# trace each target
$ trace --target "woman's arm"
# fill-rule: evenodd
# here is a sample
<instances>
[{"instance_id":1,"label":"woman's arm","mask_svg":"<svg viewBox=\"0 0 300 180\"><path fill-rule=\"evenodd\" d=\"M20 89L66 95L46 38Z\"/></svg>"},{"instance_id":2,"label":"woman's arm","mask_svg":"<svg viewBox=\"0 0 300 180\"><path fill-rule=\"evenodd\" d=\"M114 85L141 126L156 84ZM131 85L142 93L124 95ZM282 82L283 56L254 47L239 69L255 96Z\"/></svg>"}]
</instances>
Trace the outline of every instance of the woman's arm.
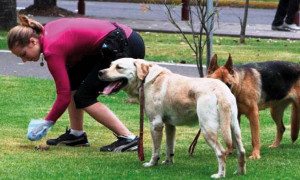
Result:
<instances>
[{"instance_id":1,"label":"woman's arm","mask_svg":"<svg viewBox=\"0 0 300 180\"><path fill-rule=\"evenodd\" d=\"M55 101L51 110L45 119L48 120L54 121L54 122L64 113L68 106L71 100L71 91L68 74L67 71L64 57L62 57L55 55L51 55L47 57L47 62L48 68L54 79L56 85L57 97Z\"/></svg>"}]
</instances>

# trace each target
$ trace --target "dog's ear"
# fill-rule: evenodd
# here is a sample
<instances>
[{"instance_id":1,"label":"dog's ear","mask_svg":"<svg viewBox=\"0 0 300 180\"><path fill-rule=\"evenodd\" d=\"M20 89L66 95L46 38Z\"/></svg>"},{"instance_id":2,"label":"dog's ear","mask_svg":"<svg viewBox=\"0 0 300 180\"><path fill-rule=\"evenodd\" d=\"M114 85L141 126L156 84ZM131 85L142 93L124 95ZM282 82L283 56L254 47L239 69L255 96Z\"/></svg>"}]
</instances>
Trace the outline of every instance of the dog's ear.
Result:
<instances>
[{"instance_id":1,"label":"dog's ear","mask_svg":"<svg viewBox=\"0 0 300 180\"><path fill-rule=\"evenodd\" d=\"M213 54L215 55L213 56L209 65L208 72L208 74L211 74L219 68L217 60L217 54Z\"/></svg>"},{"instance_id":2,"label":"dog's ear","mask_svg":"<svg viewBox=\"0 0 300 180\"><path fill-rule=\"evenodd\" d=\"M150 64L147 64L143 62L139 61L135 61L134 63L135 67L136 65L137 75L140 80L144 80L147 75L149 71Z\"/></svg>"},{"instance_id":3,"label":"dog's ear","mask_svg":"<svg viewBox=\"0 0 300 180\"><path fill-rule=\"evenodd\" d=\"M233 64L231 55L230 53L227 61L225 65L224 66L228 71L231 75L232 74L234 73L233 68Z\"/></svg>"}]
</instances>

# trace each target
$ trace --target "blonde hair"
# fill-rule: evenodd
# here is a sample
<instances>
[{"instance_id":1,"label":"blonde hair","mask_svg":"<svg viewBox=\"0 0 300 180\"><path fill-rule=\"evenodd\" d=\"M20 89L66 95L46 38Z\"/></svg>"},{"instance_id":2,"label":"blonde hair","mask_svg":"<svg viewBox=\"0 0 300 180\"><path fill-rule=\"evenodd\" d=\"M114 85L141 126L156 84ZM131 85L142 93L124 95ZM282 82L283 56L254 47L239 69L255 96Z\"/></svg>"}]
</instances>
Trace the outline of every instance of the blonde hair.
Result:
<instances>
[{"instance_id":1,"label":"blonde hair","mask_svg":"<svg viewBox=\"0 0 300 180\"><path fill-rule=\"evenodd\" d=\"M26 15L20 15L18 16L19 20L19 25L16 26L10 30L7 37L7 41L8 47L10 50L17 46L22 47L23 47L29 44L29 41L31 37L39 38L42 33L44 28L43 25L36 21L27 17Z\"/></svg>"}]
</instances>

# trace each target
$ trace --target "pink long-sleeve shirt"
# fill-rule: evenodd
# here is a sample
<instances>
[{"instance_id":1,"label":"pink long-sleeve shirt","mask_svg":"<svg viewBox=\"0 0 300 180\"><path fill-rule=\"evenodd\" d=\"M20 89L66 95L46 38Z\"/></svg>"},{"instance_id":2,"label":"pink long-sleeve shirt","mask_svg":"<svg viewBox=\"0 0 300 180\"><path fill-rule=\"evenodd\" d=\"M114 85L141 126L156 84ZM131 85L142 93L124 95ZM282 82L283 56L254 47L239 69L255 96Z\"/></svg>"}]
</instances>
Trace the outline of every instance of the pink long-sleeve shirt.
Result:
<instances>
[{"instance_id":1,"label":"pink long-sleeve shirt","mask_svg":"<svg viewBox=\"0 0 300 180\"><path fill-rule=\"evenodd\" d=\"M64 18L47 23L45 26L43 34L40 39L45 60L47 62L48 68L54 79L56 86L57 97L50 112L45 119L50 120L55 122L66 110L71 100L71 89L66 66L72 66L82 60L84 56L92 54L98 50L99 52L100 45L108 34L116 28L111 22L105 20L81 18ZM124 30L127 37L132 33L132 29L122 24L116 24Z\"/></svg>"}]
</instances>

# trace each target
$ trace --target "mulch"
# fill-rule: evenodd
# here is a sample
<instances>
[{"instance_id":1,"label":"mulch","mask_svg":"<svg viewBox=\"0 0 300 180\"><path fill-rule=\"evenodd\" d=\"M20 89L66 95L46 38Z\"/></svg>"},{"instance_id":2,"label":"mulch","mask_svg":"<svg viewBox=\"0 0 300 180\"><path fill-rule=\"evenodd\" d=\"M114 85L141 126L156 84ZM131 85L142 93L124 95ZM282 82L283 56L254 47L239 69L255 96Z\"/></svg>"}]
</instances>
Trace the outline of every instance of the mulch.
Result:
<instances>
[{"instance_id":1,"label":"mulch","mask_svg":"<svg viewBox=\"0 0 300 180\"><path fill-rule=\"evenodd\" d=\"M80 15L71 11L55 6L47 7L48 8L43 8L32 5L24 9L19 11L19 14L31 15L36 16L47 16L70 17L79 17L83 15Z\"/></svg>"}]
</instances>

